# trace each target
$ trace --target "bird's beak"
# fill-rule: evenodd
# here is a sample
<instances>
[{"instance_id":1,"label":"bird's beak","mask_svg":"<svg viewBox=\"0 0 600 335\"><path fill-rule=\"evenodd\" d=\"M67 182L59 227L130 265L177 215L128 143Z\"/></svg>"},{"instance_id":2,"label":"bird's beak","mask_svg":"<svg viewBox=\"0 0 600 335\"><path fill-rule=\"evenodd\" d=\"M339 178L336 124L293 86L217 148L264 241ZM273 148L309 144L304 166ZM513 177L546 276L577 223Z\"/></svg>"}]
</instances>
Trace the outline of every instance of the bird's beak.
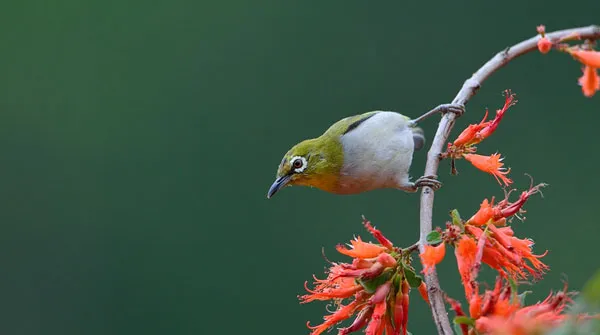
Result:
<instances>
[{"instance_id":1,"label":"bird's beak","mask_svg":"<svg viewBox=\"0 0 600 335\"><path fill-rule=\"evenodd\" d=\"M278 191L282 188L286 186L290 180L291 176L289 175L283 175L285 176L278 177L274 182L269 189L267 194L267 198L269 199Z\"/></svg>"}]
</instances>

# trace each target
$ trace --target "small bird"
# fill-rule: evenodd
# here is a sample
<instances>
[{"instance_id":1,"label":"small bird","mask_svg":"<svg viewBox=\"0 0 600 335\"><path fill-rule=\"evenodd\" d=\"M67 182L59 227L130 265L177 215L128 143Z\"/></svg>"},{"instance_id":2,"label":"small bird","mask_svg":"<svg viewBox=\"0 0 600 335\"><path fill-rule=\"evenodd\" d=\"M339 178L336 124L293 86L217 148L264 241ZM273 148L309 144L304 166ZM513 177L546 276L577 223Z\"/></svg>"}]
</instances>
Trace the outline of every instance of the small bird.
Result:
<instances>
[{"instance_id":1,"label":"small bird","mask_svg":"<svg viewBox=\"0 0 600 335\"><path fill-rule=\"evenodd\" d=\"M302 141L291 148L284 156L278 168L276 179L268 191L266 198L270 198L283 187L293 185L310 186L335 194L355 194L383 188L394 188L409 192L416 192L420 186L428 186L437 189L442 185L432 176L422 177L414 182L410 182L409 173L414 151L422 148L426 142L423 131L416 123L435 113L451 111L462 114L464 107L452 105L441 105L414 120L399 113L388 111L374 111L345 118L335 123L319 137Z\"/></svg>"}]
</instances>

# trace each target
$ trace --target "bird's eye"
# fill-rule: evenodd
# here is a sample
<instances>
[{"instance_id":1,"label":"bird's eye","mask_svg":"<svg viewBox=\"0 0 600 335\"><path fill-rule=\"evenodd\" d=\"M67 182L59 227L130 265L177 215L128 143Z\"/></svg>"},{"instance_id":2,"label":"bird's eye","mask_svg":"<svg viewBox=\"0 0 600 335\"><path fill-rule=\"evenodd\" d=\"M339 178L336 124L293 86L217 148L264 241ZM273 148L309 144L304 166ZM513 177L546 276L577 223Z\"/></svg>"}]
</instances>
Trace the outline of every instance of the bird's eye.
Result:
<instances>
[{"instance_id":1,"label":"bird's eye","mask_svg":"<svg viewBox=\"0 0 600 335\"><path fill-rule=\"evenodd\" d=\"M303 172L306 167L307 163L306 159L304 157L296 156L297 157L293 157L291 161L291 165L294 172L298 173Z\"/></svg>"}]
</instances>

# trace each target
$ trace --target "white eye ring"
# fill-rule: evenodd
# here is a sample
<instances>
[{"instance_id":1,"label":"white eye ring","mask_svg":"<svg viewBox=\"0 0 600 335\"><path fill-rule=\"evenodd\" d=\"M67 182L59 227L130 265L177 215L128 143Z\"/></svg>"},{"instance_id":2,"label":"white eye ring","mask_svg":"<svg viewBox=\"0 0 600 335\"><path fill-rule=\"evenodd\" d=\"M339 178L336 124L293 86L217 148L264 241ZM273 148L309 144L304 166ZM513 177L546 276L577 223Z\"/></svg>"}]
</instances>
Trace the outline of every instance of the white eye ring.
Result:
<instances>
[{"instance_id":1,"label":"white eye ring","mask_svg":"<svg viewBox=\"0 0 600 335\"><path fill-rule=\"evenodd\" d=\"M306 169L307 165L307 161L304 157L300 156L295 156L290 159L290 163L294 168L294 163L298 160L300 160L302 161L302 165L299 167L294 169L294 172L299 173L303 172Z\"/></svg>"}]
</instances>

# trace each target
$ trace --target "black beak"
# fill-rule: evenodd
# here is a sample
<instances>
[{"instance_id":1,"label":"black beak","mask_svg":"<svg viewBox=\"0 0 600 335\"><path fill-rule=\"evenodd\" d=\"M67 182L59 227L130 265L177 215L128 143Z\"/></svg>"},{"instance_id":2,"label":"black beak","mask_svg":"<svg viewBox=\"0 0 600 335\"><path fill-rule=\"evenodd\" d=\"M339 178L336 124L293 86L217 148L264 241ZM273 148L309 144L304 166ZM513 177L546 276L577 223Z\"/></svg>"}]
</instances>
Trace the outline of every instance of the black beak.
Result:
<instances>
[{"instance_id":1,"label":"black beak","mask_svg":"<svg viewBox=\"0 0 600 335\"><path fill-rule=\"evenodd\" d=\"M290 175L285 175L277 178L268 190L267 197L269 199L277 192L282 188L286 186L290 180Z\"/></svg>"}]
</instances>

